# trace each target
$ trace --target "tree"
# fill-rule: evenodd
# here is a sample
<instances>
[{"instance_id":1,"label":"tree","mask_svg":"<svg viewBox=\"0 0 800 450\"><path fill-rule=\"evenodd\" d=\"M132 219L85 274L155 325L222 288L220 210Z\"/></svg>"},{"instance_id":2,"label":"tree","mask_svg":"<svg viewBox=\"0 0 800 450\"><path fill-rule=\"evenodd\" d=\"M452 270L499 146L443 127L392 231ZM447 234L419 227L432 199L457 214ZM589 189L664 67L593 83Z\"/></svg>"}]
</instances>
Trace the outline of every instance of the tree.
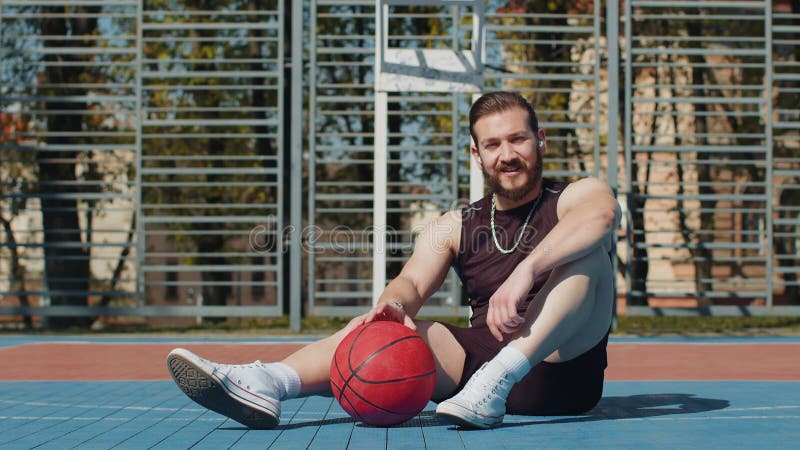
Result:
<instances>
[{"instance_id":1,"label":"tree","mask_svg":"<svg viewBox=\"0 0 800 450\"><path fill-rule=\"evenodd\" d=\"M2 250L9 253L9 261L8 285L10 291L17 292L20 306L30 306L26 281L26 268L23 261L23 248L18 241L12 224L20 209L24 209L26 201L24 188L27 184L26 172L30 173L30 168L23 163L19 162L19 152L16 148L22 141L22 135L26 132L29 126L29 118L9 113L0 112L0 146L3 150L5 160L0 173L0 179L6 180L1 184L2 211L0 209L0 222L5 238L2 244ZM22 322L26 328L33 328L33 321L31 315L25 315Z\"/></svg>"},{"instance_id":2,"label":"tree","mask_svg":"<svg viewBox=\"0 0 800 450\"><path fill-rule=\"evenodd\" d=\"M38 184L47 190L41 192L41 207L44 232L45 274L52 305L87 305L90 275L89 256L83 242L77 204L74 198L70 198L71 185L76 185L78 181L74 163L64 164L62 160L75 160L75 153L66 148L88 144L80 134L84 128L83 117L80 112L89 109L86 100L88 90L80 86L85 79L96 78L90 69L80 63L87 62L87 56L66 49L63 53L51 52L44 56L45 65L39 84L54 86L40 89L39 93L47 99L43 105L46 115L47 145L61 150L50 152L40 151L35 154L38 167ZM89 48L96 44L89 37L97 33L97 15L100 11L100 6L44 6L41 11L49 16L41 21L40 35L71 37L86 36L85 40L53 39L48 42L50 49ZM74 325L88 325L88 318L51 317L49 325L58 328Z\"/></svg>"},{"instance_id":3,"label":"tree","mask_svg":"<svg viewBox=\"0 0 800 450\"><path fill-rule=\"evenodd\" d=\"M15 215L31 217L33 211L40 209L43 232L40 241L32 229L16 246L25 245L26 250L11 258L20 280L33 278L23 262L27 252L32 255L42 249L44 254L43 288L52 305L87 306L95 294L102 296L101 304L108 304L122 276L133 237L129 229L127 242L102 245L122 247L112 278L108 281L95 277L91 269L94 245L99 242L94 233L95 223L120 194L130 194L132 150L120 150L130 145L132 124L123 104L112 100L117 94L124 98L124 86L134 79L129 65L124 64L125 53L111 47L123 45L125 36L115 18L108 18L102 31L98 20L104 8L98 5L70 5L65 3L59 4L9 7L11 20L4 21L2 46L9 56L3 58L3 94L11 94L14 103L3 103L4 114L13 113L21 123L16 129L25 129L21 139L6 140L3 155L11 176L3 187L3 200L10 202L12 216L3 220L9 230ZM52 327L84 326L90 323L91 318L53 317L47 323ZM18 290L23 305L34 286L22 285ZM117 39L107 39L112 33Z\"/></svg>"}]
</instances>

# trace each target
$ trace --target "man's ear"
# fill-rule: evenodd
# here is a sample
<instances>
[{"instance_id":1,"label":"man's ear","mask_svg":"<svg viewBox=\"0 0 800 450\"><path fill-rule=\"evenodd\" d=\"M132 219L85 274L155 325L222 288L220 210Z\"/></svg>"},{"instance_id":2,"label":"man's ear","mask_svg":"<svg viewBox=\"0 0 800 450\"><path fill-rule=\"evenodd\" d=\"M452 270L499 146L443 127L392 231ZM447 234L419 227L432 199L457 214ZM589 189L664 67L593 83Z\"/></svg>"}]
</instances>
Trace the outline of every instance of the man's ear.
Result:
<instances>
[{"instance_id":1,"label":"man's ear","mask_svg":"<svg viewBox=\"0 0 800 450\"><path fill-rule=\"evenodd\" d=\"M537 133L537 137L538 143L537 149L541 155L544 153L546 149L546 134L543 128L540 128Z\"/></svg>"},{"instance_id":2,"label":"man's ear","mask_svg":"<svg viewBox=\"0 0 800 450\"><path fill-rule=\"evenodd\" d=\"M471 152L474 158L481 167L482 165L482 160L476 147L472 146L474 147L471 147Z\"/></svg>"}]
</instances>

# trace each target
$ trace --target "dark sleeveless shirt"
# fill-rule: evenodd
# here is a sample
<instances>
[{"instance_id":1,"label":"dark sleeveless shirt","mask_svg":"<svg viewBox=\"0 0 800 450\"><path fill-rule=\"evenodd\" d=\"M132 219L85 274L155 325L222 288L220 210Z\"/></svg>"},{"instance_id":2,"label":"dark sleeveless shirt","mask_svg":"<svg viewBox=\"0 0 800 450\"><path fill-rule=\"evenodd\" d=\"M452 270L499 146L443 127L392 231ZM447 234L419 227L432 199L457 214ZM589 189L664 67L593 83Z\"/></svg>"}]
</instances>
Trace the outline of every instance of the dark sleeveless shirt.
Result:
<instances>
[{"instance_id":1,"label":"dark sleeveless shirt","mask_svg":"<svg viewBox=\"0 0 800 450\"><path fill-rule=\"evenodd\" d=\"M530 253L558 222L557 203L559 197L568 183L543 179L542 184L543 194L528 224L518 247L513 253L503 254L495 247L490 226L491 204L491 194L462 209L461 241L458 256L452 265L461 278L472 309L471 323L473 327L485 325L489 299L523 259ZM511 249L519 235L520 229L536 200L510 210L495 212L495 233L502 248ZM523 305L517 309L522 315L530 302L550 275L549 271L539 274Z\"/></svg>"}]
</instances>

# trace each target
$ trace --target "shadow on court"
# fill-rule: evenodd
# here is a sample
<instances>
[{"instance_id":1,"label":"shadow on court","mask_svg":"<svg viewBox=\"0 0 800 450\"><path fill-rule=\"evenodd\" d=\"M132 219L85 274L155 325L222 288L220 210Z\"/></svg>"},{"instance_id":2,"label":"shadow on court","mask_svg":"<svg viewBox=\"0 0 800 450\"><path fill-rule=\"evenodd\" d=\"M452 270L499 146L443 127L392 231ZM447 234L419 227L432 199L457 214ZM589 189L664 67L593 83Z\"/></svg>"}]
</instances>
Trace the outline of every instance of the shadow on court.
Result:
<instances>
[{"instance_id":1,"label":"shadow on court","mask_svg":"<svg viewBox=\"0 0 800 450\"><path fill-rule=\"evenodd\" d=\"M596 407L588 413L588 418L601 420L614 419L640 418L676 414L698 413L723 409L728 407L730 403L726 400L697 397L693 394L642 394L620 397L603 397Z\"/></svg>"},{"instance_id":2,"label":"shadow on court","mask_svg":"<svg viewBox=\"0 0 800 450\"><path fill-rule=\"evenodd\" d=\"M328 425L351 423L358 427L375 428L388 428L386 427L369 425L349 417L342 417L334 419L328 419L300 422L276 426L275 430L289 430L310 427L318 427ZM428 426L437 426L441 424L436 417L434 411L423 411L418 416L400 424L390 427L391 428L416 428ZM220 429L229 430L246 430L246 427L220 427Z\"/></svg>"},{"instance_id":3,"label":"shadow on court","mask_svg":"<svg viewBox=\"0 0 800 450\"><path fill-rule=\"evenodd\" d=\"M718 410L727 408L731 403L727 400L697 397L693 394L643 394L627 396L607 397L602 398L596 407L585 415L570 417L560 417L552 419L540 419L520 422L504 423L499 427L505 428L541 424L541 425L609 420L634 419L669 415L698 413Z\"/></svg>"},{"instance_id":4,"label":"shadow on court","mask_svg":"<svg viewBox=\"0 0 800 450\"><path fill-rule=\"evenodd\" d=\"M686 414L706 412L727 408L730 404L729 400L702 398L691 394L643 394L627 396L607 397L602 398L596 407L587 414L567 417L561 416L549 419L537 415L535 420L504 423L497 428L507 428L523 426L587 422L591 421L631 419L680 414ZM276 427L277 430L285 430L348 423L355 423L360 427L371 427L347 416L334 419L327 419L293 423ZM416 417L392 428L414 428L430 426L440 426L445 424L437 419L434 411L423 411ZM225 427L222 429L246 429L238 427ZM513 416L518 418L523 416Z\"/></svg>"}]
</instances>

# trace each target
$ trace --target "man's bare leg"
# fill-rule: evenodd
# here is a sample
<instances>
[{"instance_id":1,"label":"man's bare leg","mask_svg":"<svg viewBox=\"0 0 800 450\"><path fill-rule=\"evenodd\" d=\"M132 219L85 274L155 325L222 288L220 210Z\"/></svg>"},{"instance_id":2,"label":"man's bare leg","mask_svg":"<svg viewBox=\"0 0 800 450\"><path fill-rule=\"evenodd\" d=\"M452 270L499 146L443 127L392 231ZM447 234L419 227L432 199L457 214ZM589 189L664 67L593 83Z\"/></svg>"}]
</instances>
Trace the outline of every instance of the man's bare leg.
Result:
<instances>
[{"instance_id":1,"label":"man's bare leg","mask_svg":"<svg viewBox=\"0 0 800 450\"><path fill-rule=\"evenodd\" d=\"M301 387L300 394L304 396L309 395L331 395L330 384L330 366L335 351L338 345L354 327L349 325L334 334L309 344L301 348L281 361L296 371L301 381Z\"/></svg>"},{"instance_id":2,"label":"man's bare leg","mask_svg":"<svg viewBox=\"0 0 800 450\"><path fill-rule=\"evenodd\" d=\"M505 413L505 402L512 385L518 381L534 366L543 360L558 362L570 360L588 351L598 343L609 330L614 297L613 286L613 274L608 254L600 247L584 257L554 269L548 280L532 301L526 313L525 321L506 347L473 376L459 394L439 404L437 414L444 419L463 426L487 428L500 424Z\"/></svg>"},{"instance_id":3,"label":"man's bare leg","mask_svg":"<svg viewBox=\"0 0 800 450\"><path fill-rule=\"evenodd\" d=\"M451 395L456 388L461 379L466 357L465 350L447 328L440 323L425 321L416 321L417 331L428 344L432 351L436 365L437 375L433 398L438 399Z\"/></svg>"},{"instance_id":4,"label":"man's bare leg","mask_svg":"<svg viewBox=\"0 0 800 450\"><path fill-rule=\"evenodd\" d=\"M302 383L301 395L331 395L330 384L330 366L337 346L354 327L352 323L334 334L304 347L285 358L282 362L295 370L299 376ZM418 333L429 346L433 353L437 371L436 386L434 392L434 398L439 398L452 392L456 387L461 377L465 356L464 350L447 328L438 323L426 321L415 321Z\"/></svg>"},{"instance_id":5,"label":"man's bare leg","mask_svg":"<svg viewBox=\"0 0 800 450\"><path fill-rule=\"evenodd\" d=\"M252 428L274 428L279 422L282 400L304 395L319 394L330 394L330 364L337 347L347 334L357 326L358 317L346 327L333 335L304 347L278 363L256 363L237 365L221 364L206 360L184 349L175 349L167 356L167 366L174 380L189 397L199 404ZM447 328L440 324L420 320L416 324L418 332L431 348L437 368L437 378L434 393L435 398L440 398L452 392L460 379L465 357L464 351Z\"/></svg>"},{"instance_id":6,"label":"man's bare leg","mask_svg":"<svg viewBox=\"0 0 800 450\"><path fill-rule=\"evenodd\" d=\"M604 249L600 247L584 257L569 264L555 269L546 283L531 303L520 331L514 337L508 345L527 355L532 366L544 360L551 362L558 362L570 360L584 353L596 345L609 330L612 317L612 307L614 299L613 280L614 276L609 257Z\"/></svg>"}]
</instances>

